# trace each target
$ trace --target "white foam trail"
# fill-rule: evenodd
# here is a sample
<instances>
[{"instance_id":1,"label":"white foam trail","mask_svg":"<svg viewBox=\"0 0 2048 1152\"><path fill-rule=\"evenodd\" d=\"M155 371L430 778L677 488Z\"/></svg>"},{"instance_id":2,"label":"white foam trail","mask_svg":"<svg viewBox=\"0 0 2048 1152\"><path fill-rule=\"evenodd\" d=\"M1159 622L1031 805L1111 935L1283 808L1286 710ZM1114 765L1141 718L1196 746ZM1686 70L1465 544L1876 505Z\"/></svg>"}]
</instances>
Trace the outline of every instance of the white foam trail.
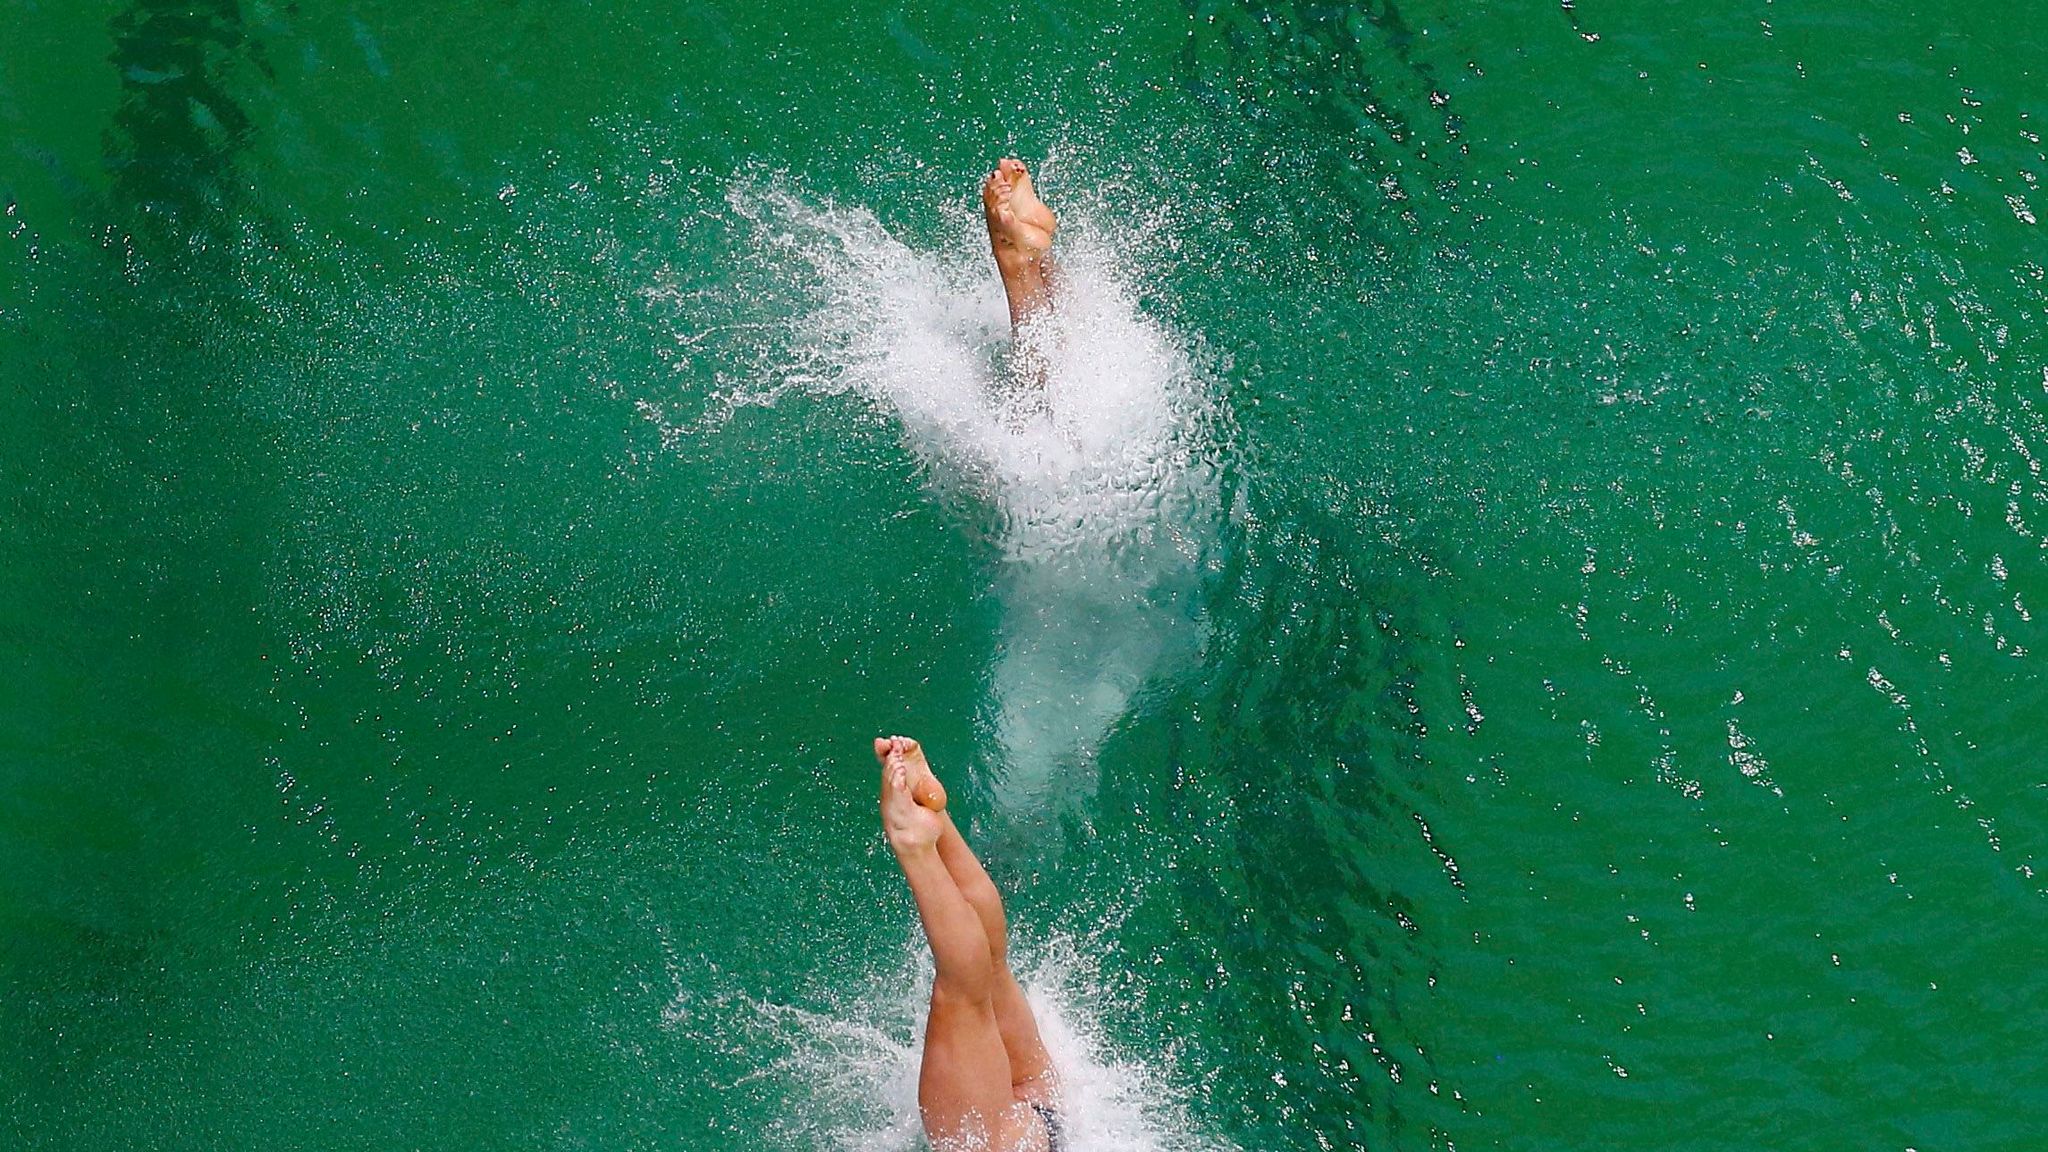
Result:
<instances>
[{"instance_id":1,"label":"white foam trail","mask_svg":"<svg viewBox=\"0 0 2048 1152\"><path fill-rule=\"evenodd\" d=\"M1198 659L1204 635L1192 609L1211 483L1204 390L1189 356L1167 327L1140 309L1121 255L1130 248L1083 207L1063 205L1059 309L1032 324L1012 353L1006 309L977 218L958 209L947 212L956 239L936 252L922 252L893 237L869 211L811 202L772 185L741 181L730 186L727 203L750 227L760 262L808 282L788 324L747 377L732 382L727 404L772 403L789 391L856 392L894 414L940 492L995 513L1002 556L1003 633L990 717L1001 756L997 797L1016 809L1092 791L1094 749L1149 680ZM1043 394L1005 362L1013 358L1042 365Z\"/></svg>"}]
</instances>

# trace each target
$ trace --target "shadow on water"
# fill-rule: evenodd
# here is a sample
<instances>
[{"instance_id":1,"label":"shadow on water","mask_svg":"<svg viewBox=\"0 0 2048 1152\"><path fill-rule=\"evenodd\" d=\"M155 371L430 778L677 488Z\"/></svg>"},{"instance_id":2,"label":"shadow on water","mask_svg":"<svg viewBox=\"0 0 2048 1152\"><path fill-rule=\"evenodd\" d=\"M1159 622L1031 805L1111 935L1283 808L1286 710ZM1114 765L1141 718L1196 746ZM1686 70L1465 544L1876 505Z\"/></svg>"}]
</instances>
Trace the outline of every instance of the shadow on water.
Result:
<instances>
[{"instance_id":1,"label":"shadow on water","mask_svg":"<svg viewBox=\"0 0 2048 1152\"><path fill-rule=\"evenodd\" d=\"M32 459L13 508L24 536L12 559L28 590L13 616L34 692L19 704L35 714L4 726L31 734L12 775L22 932L2 943L16 995L6 997L18 1077L8 1076L26 1124L65 1110L101 1111L111 1055L138 1045L185 952L201 941L167 911L202 868L248 835L221 807L239 788L232 767L258 762L274 728L248 705L263 693L245 660L255 571L246 519L252 492L248 437L226 393L234 350L224 345L235 308L221 252L236 223L236 156L251 126L228 92L228 77L249 58L238 6L229 0L150 0L123 11L110 26L122 93L103 145L111 182L72 207L97 245L53 240L32 264L32 346L40 388L21 394L13 436ZM239 898L216 893L218 910Z\"/></svg>"},{"instance_id":2,"label":"shadow on water","mask_svg":"<svg viewBox=\"0 0 2048 1152\"><path fill-rule=\"evenodd\" d=\"M1269 180L1259 216L1287 223L1299 245L1337 261L1351 259L1353 245L1366 242L1381 260L1400 258L1434 226L1417 207L1457 188L1461 125L1435 69L1419 50L1420 35L1391 0L1366 0L1362 3L1283 3L1272 0L1185 0L1193 24L1180 56L1183 81L1214 115L1240 122L1259 166L1284 178ZM1307 203L1280 191L1303 186L1340 190L1341 195Z\"/></svg>"},{"instance_id":3,"label":"shadow on water","mask_svg":"<svg viewBox=\"0 0 2048 1152\"><path fill-rule=\"evenodd\" d=\"M110 60L122 78L122 97L106 143L116 214L130 217L138 232L159 243L197 247L208 239L216 240L236 206L235 157L247 145L252 122L227 90L230 77L239 64L261 65L255 44L247 38L238 0L148 1L127 9L111 23L116 48Z\"/></svg>"}]
</instances>

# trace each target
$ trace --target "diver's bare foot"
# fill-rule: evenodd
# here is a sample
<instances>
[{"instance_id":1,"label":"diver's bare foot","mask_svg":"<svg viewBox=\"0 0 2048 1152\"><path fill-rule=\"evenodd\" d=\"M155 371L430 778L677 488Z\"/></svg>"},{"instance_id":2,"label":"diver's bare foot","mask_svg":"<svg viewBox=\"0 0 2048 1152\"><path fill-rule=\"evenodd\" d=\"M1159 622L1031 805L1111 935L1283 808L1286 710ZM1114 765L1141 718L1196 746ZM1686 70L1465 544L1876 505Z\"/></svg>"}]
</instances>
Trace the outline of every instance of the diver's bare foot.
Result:
<instances>
[{"instance_id":1,"label":"diver's bare foot","mask_svg":"<svg viewBox=\"0 0 2048 1152\"><path fill-rule=\"evenodd\" d=\"M887 765L890 755L901 755L908 772L908 779L913 799L918 804L934 811L944 811L947 801L946 791L931 769L918 742L908 737L892 736L875 740L875 749L878 760Z\"/></svg>"},{"instance_id":2,"label":"diver's bare foot","mask_svg":"<svg viewBox=\"0 0 2048 1152\"><path fill-rule=\"evenodd\" d=\"M1019 159L1005 158L984 182L983 199L990 240L999 264L1040 261L1049 248L1058 224L1050 210L1038 197L1026 168Z\"/></svg>"},{"instance_id":3,"label":"diver's bare foot","mask_svg":"<svg viewBox=\"0 0 2048 1152\"><path fill-rule=\"evenodd\" d=\"M881 812L885 833L892 847L900 853L910 849L934 846L944 829L946 794L930 768L917 742L904 737L876 738L874 748L882 769Z\"/></svg>"},{"instance_id":4,"label":"diver's bare foot","mask_svg":"<svg viewBox=\"0 0 2048 1152\"><path fill-rule=\"evenodd\" d=\"M1013 323L1019 323L1047 302L1050 292L1048 251L1058 227L1054 214L1038 197L1027 170L1020 160L1005 157L985 181L982 192L990 243L1008 296Z\"/></svg>"}]
</instances>

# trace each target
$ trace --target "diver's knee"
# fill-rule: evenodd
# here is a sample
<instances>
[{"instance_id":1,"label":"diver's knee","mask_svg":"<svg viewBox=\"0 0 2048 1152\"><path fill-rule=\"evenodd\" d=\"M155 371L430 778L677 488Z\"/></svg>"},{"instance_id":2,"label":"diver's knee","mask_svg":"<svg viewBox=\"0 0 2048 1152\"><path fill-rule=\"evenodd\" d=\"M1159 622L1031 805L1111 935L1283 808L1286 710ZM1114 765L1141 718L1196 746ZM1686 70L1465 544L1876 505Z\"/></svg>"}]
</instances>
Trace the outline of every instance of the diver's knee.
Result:
<instances>
[{"instance_id":1,"label":"diver's knee","mask_svg":"<svg viewBox=\"0 0 2048 1152\"><path fill-rule=\"evenodd\" d=\"M993 980L988 978L961 977L957 975L935 981L931 997L933 1011L976 1012L993 1009Z\"/></svg>"},{"instance_id":2,"label":"diver's knee","mask_svg":"<svg viewBox=\"0 0 2048 1152\"><path fill-rule=\"evenodd\" d=\"M1000 914L1002 910L1002 903L1000 894L994 883L984 876L960 885L961 894L976 910L985 914L991 911Z\"/></svg>"}]
</instances>

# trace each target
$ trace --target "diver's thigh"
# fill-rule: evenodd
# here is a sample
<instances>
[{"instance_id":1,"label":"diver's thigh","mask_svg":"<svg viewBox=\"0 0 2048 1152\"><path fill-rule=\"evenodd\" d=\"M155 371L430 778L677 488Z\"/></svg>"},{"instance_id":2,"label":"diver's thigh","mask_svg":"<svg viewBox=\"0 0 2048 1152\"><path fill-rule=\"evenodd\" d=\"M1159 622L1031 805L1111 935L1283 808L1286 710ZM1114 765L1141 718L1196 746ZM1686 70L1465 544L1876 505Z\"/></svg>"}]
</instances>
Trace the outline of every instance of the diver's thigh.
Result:
<instances>
[{"instance_id":1,"label":"diver's thigh","mask_svg":"<svg viewBox=\"0 0 2048 1152\"><path fill-rule=\"evenodd\" d=\"M999 1030L1005 1045L1013 1084L1020 1098L1049 1104L1058 1102L1051 1094L1056 1088L1050 1057L1045 1048L1033 1012L1019 984L1008 972L998 974L994 996L994 1005ZM1032 1087L1030 1092L1021 1091L1028 1086Z\"/></svg>"},{"instance_id":2,"label":"diver's thigh","mask_svg":"<svg viewBox=\"0 0 2048 1152\"><path fill-rule=\"evenodd\" d=\"M1014 1139L1014 1100L1009 1062L991 1000L956 997L935 989L927 1022L925 1047L919 1083L919 1102L926 1130L937 1152L949 1152L953 1147L1003 1148L1000 1138Z\"/></svg>"}]
</instances>

